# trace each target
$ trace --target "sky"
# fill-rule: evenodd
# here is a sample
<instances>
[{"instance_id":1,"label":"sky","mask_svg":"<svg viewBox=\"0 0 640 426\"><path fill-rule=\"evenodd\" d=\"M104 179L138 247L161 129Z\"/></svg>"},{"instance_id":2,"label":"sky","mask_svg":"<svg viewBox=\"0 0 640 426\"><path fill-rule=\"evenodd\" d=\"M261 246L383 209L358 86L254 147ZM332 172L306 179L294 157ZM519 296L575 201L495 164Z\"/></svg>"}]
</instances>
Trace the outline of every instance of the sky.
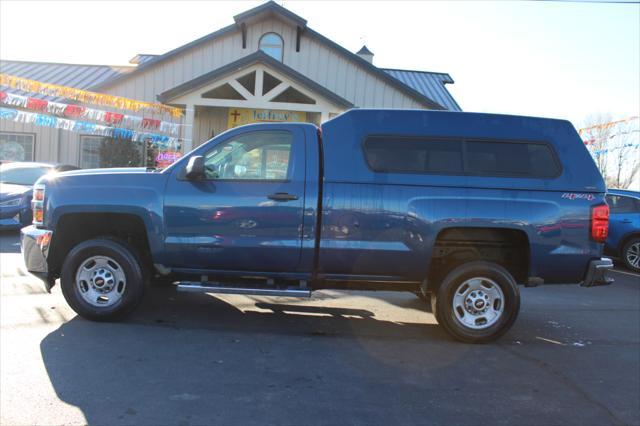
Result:
<instances>
[{"instance_id":1,"label":"sky","mask_svg":"<svg viewBox=\"0 0 640 426\"><path fill-rule=\"evenodd\" d=\"M591 116L605 113L616 119L640 115L640 4L610 4L543 1L484 2L394 1L286 1L279 3L307 20L308 26L355 53L365 43L375 55L374 64L380 67L448 72L456 82L448 87L464 111L509 113L570 119L578 128ZM233 23L233 16L262 3L258 1L69 1L0 1L0 59L122 65L138 53L160 54Z\"/></svg>"}]
</instances>

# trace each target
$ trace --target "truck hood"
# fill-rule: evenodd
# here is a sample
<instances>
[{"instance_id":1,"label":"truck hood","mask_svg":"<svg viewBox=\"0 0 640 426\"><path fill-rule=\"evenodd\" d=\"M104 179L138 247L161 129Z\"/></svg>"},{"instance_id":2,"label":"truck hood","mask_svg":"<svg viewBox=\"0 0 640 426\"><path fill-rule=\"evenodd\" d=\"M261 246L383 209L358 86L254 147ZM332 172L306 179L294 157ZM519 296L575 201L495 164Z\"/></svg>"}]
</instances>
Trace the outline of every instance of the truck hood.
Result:
<instances>
[{"instance_id":1,"label":"truck hood","mask_svg":"<svg viewBox=\"0 0 640 426\"><path fill-rule=\"evenodd\" d=\"M167 175L154 170L141 167L139 168L116 168L86 169L63 172L50 175L46 175L38 180L35 184L44 184L51 188L56 187L62 189L72 187L92 187L98 190L106 189L115 190L122 187L139 186L155 186L157 182L164 181Z\"/></svg>"}]
</instances>

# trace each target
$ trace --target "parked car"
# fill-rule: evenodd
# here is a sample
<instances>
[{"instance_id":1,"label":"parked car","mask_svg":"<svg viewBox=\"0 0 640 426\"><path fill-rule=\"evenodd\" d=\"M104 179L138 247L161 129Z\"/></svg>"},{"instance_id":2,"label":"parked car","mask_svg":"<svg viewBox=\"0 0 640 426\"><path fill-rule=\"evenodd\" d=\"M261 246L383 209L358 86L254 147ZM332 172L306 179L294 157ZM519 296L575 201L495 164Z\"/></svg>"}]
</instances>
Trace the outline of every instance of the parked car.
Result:
<instances>
[{"instance_id":1,"label":"parked car","mask_svg":"<svg viewBox=\"0 0 640 426\"><path fill-rule=\"evenodd\" d=\"M640 192L627 190L612 189L608 189L606 199L611 211L609 235L605 245L605 251L609 254L619 257L627 268L636 272L640 272Z\"/></svg>"},{"instance_id":2,"label":"parked car","mask_svg":"<svg viewBox=\"0 0 640 426\"><path fill-rule=\"evenodd\" d=\"M120 319L140 303L147 283L154 275L172 278L181 291L307 297L316 289L379 289L415 292L429 296L437 321L455 338L468 342L487 342L504 334L513 325L520 307L519 284L581 283L587 287L611 283L603 273L614 265L601 255L609 224L603 179L573 126L567 121L526 117L471 113L361 109L349 111L324 123L321 129L306 123L262 123L235 128L215 137L161 172L135 168L71 172L54 179L43 177L35 185L33 226L22 229L22 250L28 270L42 278L48 290L59 276L63 293L70 306L83 317L99 321Z\"/></svg>"},{"instance_id":3,"label":"parked car","mask_svg":"<svg viewBox=\"0 0 640 426\"><path fill-rule=\"evenodd\" d=\"M55 164L28 162L12 162L0 164L0 230L16 229L30 224L32 220L31 202L33 184L42 176L47 174L79 169L76 166Z\"/></svg>"}]
</instances>

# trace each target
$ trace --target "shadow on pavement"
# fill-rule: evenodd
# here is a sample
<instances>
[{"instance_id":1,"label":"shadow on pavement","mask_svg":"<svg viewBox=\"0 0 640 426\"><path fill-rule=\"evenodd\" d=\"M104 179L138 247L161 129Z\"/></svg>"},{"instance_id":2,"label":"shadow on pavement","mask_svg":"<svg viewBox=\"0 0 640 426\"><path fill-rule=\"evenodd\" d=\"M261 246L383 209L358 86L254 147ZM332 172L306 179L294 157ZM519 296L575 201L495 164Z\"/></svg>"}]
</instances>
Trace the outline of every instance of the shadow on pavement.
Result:
<instances>
[{"instance_id":1,"label":"shadow on pavement","mask_svg":"<svg viewBox=\"0 0 640 426\"><path fill-rule=\"evenodd\" d=\"M290 335L301 336L329 334L333 335L399 339L415 338L420 339L427 338L452 341L436 324L391 322L376 318L373 312L363 309L321 306L313 306L300 304L305 299L287 298L247 297L245 303L233 304L225 302L224 298L202 293L178 293L173 286L167 285L154 288L146 294L144 302L128 320L131 324L159 325L181 329L203 329L241 333L261 333L269 335ZM417 306L424 303L416 298ZM321 294L318 298L327 297Z\"/></svg>"},{"instance_id":2,"label":"shadow on pavement","mask_svg":"<svg viewBox=\"0 0 640 426\"><path fill-rule=\"evenodd\" d=\"M438 326L379 320L369 310L303 305L284 299L275 304L265 299L232 304L206 294L178 293L168 286L149 293L145 302L126 323L92 323L76 317L44 337L39 347L48 376L59 399L80 409L88 424L133 424L156 425L218 424L231 425L266 424L458 424L462 423L557 424L612 424L618 420L578 391L552 368L508 344L474 345L454 343ZM536 348L551 356L576 360L572 349L554 345Z\"/></svg>"},{"instance_id":3,"label":"shadow on pavement","mask_svg":"<svg viewBox=\"0 0 640 426\"><path fill-rule=\"evenodd\" d=\"M20 235L19 230L0 230L0 253L20 253Z\"/></svg>"},{"instance_id":4,"label":"shadow on pavement","mask_svg":"<svg viewBox=\"0 0 640 426\"><path fill-rule=\"evenodd\" d=\"M435 325L407 324L377 320L369 310L261 302L255 303L256 312L244 311L207 294L177 293L169 286L149 293L146 301L126 323L93 323L76 317L45 337L40 346L42 357L52 385L60 399L81 409L88 424L166 424L217 423L221 424L308 423L379 423L379 410L387 391L366 389L379 383L368 376L377 376L385 370L383 381L395 382L398 368L411 372L423 357L409 351L400 365L385 352L403 341L428 338L437 345L451 345L450 339ZM416 389L412 398L417 404L421 398Z\"/></svg>"}]
</instances>

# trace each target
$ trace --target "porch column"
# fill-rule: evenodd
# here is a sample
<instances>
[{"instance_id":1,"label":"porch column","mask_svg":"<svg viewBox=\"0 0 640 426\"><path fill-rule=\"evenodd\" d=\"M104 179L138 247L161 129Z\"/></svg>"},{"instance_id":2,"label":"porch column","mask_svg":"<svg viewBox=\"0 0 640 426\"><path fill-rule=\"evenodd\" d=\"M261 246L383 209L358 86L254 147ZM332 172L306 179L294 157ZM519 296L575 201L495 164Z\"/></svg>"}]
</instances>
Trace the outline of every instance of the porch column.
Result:
<instances>
[{"instance_id":1,"label":"porch column","mask_svg":"<svg viewBox=\"0 0 640 426\"><path fill-rule=\"evenodd\" d=\"M329 120L329 112L327 111L322 111L321 113L320 122L321 124Z\"/></svg>"},{"instance_id":2,"label":"porch column","mask_svg":"<svg viewBox=\"0 0 640 426\"><path fill-rule=\"evenodd\" d=\"M193 132L195 117L195 105L191 104L187 104L185 107L185 118L184 123L185 125L183 134L185 139L182 143L183 153L185 154L193 149Z\"/></svg>"}]
</instances>

